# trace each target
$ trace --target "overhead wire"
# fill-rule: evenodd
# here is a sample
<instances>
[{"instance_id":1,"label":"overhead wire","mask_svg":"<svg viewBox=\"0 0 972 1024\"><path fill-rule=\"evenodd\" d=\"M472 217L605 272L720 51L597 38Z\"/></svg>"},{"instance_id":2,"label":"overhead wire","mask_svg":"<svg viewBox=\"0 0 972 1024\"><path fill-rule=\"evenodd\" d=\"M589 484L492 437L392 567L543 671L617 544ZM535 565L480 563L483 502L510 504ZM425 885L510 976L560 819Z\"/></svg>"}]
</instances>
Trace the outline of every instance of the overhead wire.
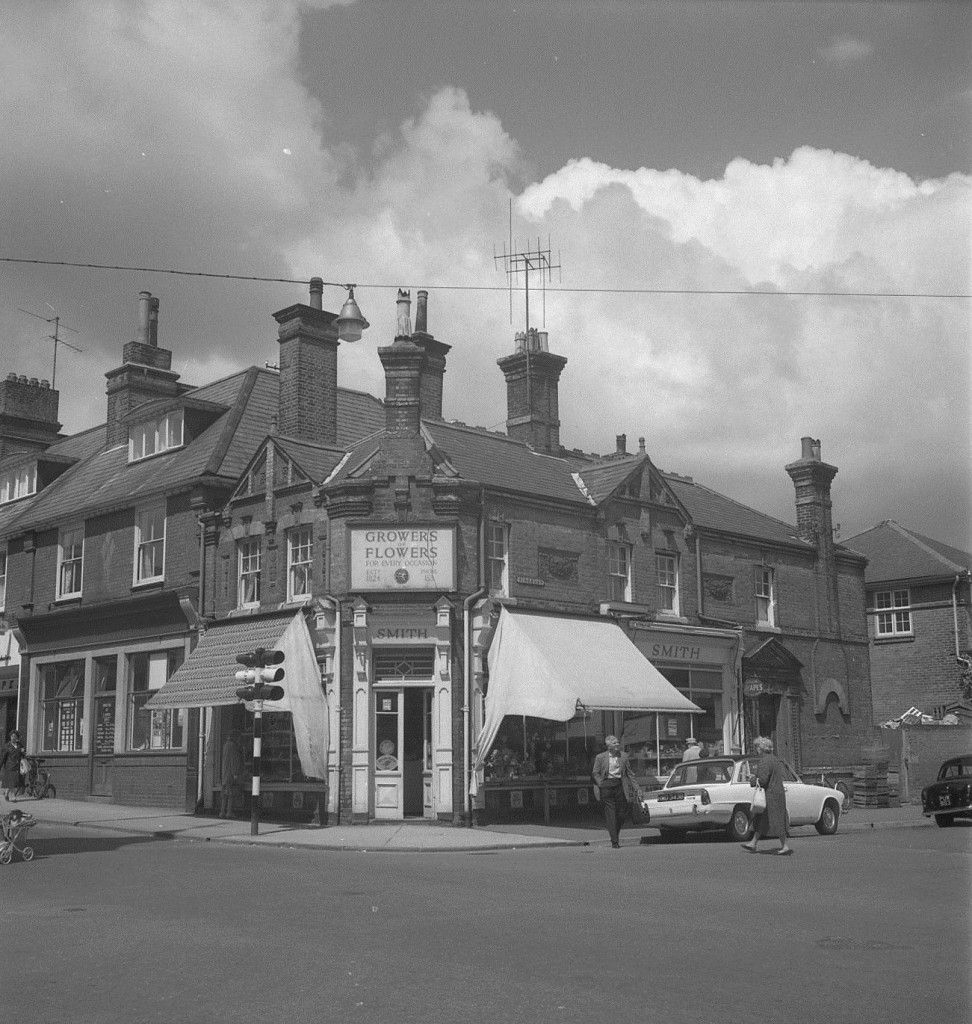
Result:
<instances>
[{"instance_id":1,"label":"overhead wire","mask_svg":"<svg viewBox=\"0 0 972 1024\"><path fill-rule=\"evenodd\" d=\"M741 289L580 286L544 285L546 291L567 293L744 296L932 299L972 299L972 293L891 292L775 289ZM165 274L192 277L288 284L309 284L310 278L290 278L176 269L102 264L56 260L46 260L0 256L0 262L157 274ZM422 284L439 291L508 291L510 285ZM400 281L395 283L371 282L345 282L323 281L326 286L344 288L394 289L413 286Z\"/></svg>"}]
</instances>

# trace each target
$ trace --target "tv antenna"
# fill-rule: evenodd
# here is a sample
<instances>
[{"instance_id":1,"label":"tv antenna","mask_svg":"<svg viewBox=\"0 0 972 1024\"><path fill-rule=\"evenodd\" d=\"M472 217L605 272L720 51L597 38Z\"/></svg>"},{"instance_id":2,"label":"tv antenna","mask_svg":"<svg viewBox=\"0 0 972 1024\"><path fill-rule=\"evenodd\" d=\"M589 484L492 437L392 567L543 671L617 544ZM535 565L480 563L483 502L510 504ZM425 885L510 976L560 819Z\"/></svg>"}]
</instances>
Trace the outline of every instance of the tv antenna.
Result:
<instances>
[{"instance_id":1,"label":"tv antenna","mask_svg":"<svg viewBox=\"0 0 972 1024\"><path fill-rule=\"evenodd\" d=\"M56 373L57 351L58 345L62 345L79 353L85 351L61 338L59 333L61 329L75 333L79 333L77 330L61 323L56 309L48 303L44 303L54 312L55 316L48 318L18 307L18 311L42 320L49 324L54 323L54 334L47 336L54 342L53 361L51 384L52 389L56 386Z\"/></svg>"},{"instance_id":2,"label":"tv antenna","mask_svg":"<svg viewBox=\"0 0 972 1024\"><path fill-rule=\"evenodd\" d=\"M510 308L510 321L513 322L513 297L514 277L518 286L520 273L524 273L525 317L525 329L529 333L530 325L530 272L540 275L542 302L542 322L545 327L545 286L547 281L551 279L553 269L561 269L559 252L554 263L548 234L547 248L542 247L538 236L535 249L529 241L522 250L515 244L512 234L512 199L510 199L510 221L508 249L505 241L502 254L496 253L494 244L494 262L501 263L509 282Z\"/></svg>"}]
</instances>

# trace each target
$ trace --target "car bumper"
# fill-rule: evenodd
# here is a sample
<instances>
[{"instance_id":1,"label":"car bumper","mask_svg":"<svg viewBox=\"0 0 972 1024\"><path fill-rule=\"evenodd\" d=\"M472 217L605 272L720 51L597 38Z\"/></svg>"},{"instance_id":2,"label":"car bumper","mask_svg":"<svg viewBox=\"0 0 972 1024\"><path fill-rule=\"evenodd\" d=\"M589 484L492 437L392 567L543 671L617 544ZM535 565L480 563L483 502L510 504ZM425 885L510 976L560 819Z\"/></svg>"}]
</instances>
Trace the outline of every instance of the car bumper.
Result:
<instances>
[{"instance_id":1,"label":"car bumper","mask_svg":"<svg viewBox=\"0 0 972 1024\"><path fill-rule=\"evenodd\" d=\"M695 828L728 826L732 816L732 808L716 805L707 805L696 802L660 803L656 801L649 801L646 805L651 826L662 828Z\"/></svg>"},{"instance_id":2,"label":"car bumper","mask_svg":"<svg viewBox=\"0 0 972 1024\"><path fill-rule=\"evenodd\" d=\"M972 816L972 805L966 805L964 806L952 806L944 808L933 808L923 809L922 814L927 817L950 816L968 817Z\"/></svg>"}]
</instances>

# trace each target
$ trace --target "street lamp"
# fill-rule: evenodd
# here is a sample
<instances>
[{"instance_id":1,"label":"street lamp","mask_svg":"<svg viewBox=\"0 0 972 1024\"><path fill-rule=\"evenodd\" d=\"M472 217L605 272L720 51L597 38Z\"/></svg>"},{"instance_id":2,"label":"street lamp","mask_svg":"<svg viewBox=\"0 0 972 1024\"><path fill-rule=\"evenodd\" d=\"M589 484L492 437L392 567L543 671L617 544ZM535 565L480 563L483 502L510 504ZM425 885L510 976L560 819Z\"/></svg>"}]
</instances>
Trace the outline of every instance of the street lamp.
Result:
<instances>
[{"instance_id":1,"label":"street lamp","mask_svg":"<svg viewBox=\"0 0 972 1024\"><path fill-rule=\"evenodd\" d=\"M340 340L347 342L354 342L360 340L363 330L370 326L368 322L364 317L354 298L354 285L348 284L348 296L335 322L338 328L338 336Z\"/></svg>"}]
</instances>

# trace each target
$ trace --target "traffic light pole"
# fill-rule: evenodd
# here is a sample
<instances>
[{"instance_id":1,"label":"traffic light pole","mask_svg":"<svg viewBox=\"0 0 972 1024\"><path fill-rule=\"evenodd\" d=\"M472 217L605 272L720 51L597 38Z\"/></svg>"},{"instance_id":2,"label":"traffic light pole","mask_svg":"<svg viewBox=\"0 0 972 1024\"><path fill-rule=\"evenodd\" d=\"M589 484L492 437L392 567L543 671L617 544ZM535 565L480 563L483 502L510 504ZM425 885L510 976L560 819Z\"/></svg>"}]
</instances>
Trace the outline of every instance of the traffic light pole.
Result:
<instances>
[{"instance_id":1,"label":"traffic light pole","mask_svg":"<svg viewBox=\"0 0 972 1024\"><path fill-rule=\"evenodd\" d=\"M251 794L251 835L256 836L259 831L260 797L261 754L262 740L262 719L263 701L258 699L254 702L253 721L253 758Z\"/></svg>"}]
</instances>

